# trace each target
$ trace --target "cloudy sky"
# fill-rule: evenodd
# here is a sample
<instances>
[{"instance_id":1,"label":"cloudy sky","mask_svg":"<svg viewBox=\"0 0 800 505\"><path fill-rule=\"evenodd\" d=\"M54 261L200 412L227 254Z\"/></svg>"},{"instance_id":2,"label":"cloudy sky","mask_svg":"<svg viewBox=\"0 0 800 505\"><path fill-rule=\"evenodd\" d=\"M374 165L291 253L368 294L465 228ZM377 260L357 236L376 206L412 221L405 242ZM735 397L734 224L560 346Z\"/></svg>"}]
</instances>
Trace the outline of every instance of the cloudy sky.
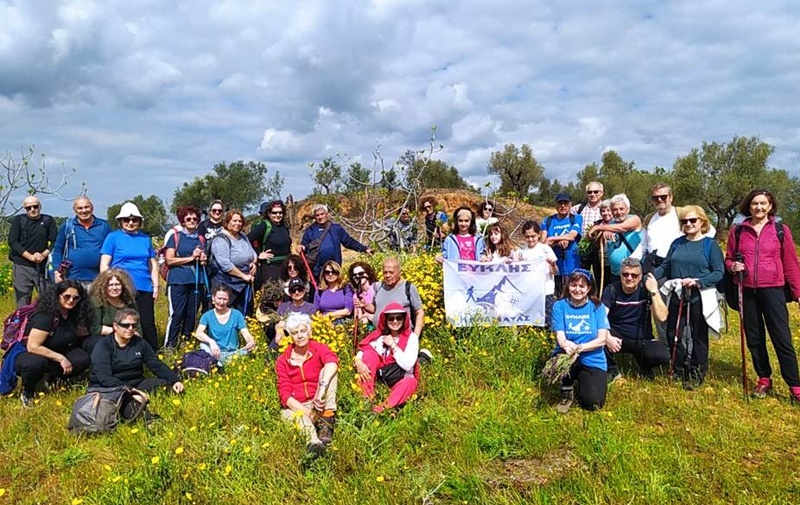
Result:
<instances>
[{"instance_id":1,"label":"cloudy sky","mask_svg":"<svg viewBox=\"0 0 800 505\"><path fill-rule=\"evenodd\" d=\"M487 182L486 165L491 153L509 142L530 144L549 177L566 180L609 148L641 167L667 166L704 140L726 142L736 135L757 135L777 148L770 165L795 171L800 157L800 36L800 14L796 2L735 0L652 2L648 1L520 0L306 0L302 1L0 0L0 149L18 157L21 149L34 144L52 167L74 167L78 172L62 195L73 196L82 180L103 216L107 206L138 194L155 194L168 202L179 185L207 172L219 161L260 160L287 178L284 193L300 198L312 190L307 163L340 154L371 167L376 147L389 165L407 149L424 149L435 124L437 140L445 149L436 156L454 165L473 183ZM45 198L46 212L68 214L70 204Z\"/></svg>"}]
</instances>

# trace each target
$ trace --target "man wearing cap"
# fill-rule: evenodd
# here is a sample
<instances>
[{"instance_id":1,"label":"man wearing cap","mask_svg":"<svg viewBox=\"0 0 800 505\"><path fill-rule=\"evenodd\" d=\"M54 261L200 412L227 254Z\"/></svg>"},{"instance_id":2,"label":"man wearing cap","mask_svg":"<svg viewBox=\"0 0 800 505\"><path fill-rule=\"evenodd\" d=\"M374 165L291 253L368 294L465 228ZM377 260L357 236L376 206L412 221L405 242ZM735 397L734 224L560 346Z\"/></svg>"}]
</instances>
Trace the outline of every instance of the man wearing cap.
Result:
<instances>
[{"instance_id":1,"label":"man wearing cap","mask_svg":"<svg viewBox=\"0 0 800 505\"><path fill-rule=\"evenodd\" d=\"M55 282L59 282L65 278L73 279L83 283L86 288L99 274L101 249L106 236L112 231L106 220L96 217L93 213L93 204L87 196L79 196L73 202L73 209L75 216L67 219L65 223L60 227L53 251L52 262L55 268Z\"/></svg>"},{"instance_id":2,"label":"man wearing cap","mask_svg":"<svg viewBox=\"0 0 800 505\"><path fill-rule=\"evenodd\" d=\"M379 315L392 302L398 303L410 313L413 326L413 330L416 335L421 335L424 323L424 312L422 302L418 290L414 284L402 278L402 274L399 261L394 256L383 261L383 282L377 282L372 286L375 293L372 304L365 305L365 311Z\"/></svg>"},{"instance_id":3,"label":"man wearing cap","mask_svg":"<svg viewBox=\"0 0 800 505\"><path fill-rule=\"evenodd\" d=\"M40 200L34 196L28 196L23 201L24 214L17 215L11 221L11 225L8 237L9 251L9 257L12 263L12 275L17 308L30 303L33 290L35 287L40 295L47 284L46 269L47 260L57 236L57 229L55 221L51 216L42 214Z\"/></svg>"},{"instance_id":4,"label":"man wearing cap","mask_svg":"<svg viewBox=\"0 0 800 505\"><path fill-rule=\"evenodd\" d=\"M570 214L571 197L565 193L559 193L556 197L556 213L546 218L542 226L541 237L545 244L549 245L556 254L557 260L558 274L555 279L556 289L555 293L557 297L561 296L562 286L571 272L580 266L580 257L578 249L578 244L583 226L583 218L579 215Z\"/></svg>"},{"instance_id":5,"label":"man wearing cap","mask_svg":"<svg viewBox=\"0 0 800 505\"><path fill-rule=\"evenodd\" d=\"M327 261L334 261L342 265L342 246L355 251L372 254L372 249L362 244L350 236L344 228L337 223L330 221L328 207L323 204L315 204L312 209L315 222L310 225L303 234L300 250L316 261L309 263L315 277L318 278L322 267Z\"/></svg>"}]
</instances>

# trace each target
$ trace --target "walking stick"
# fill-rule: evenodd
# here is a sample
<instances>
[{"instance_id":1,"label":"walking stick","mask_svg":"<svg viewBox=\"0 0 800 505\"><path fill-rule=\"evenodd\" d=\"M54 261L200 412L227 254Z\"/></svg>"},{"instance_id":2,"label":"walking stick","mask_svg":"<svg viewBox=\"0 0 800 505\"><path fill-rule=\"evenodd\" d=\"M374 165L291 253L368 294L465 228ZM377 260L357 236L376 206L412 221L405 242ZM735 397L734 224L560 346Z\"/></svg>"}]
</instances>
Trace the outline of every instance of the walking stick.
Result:
<instances>
[{"instance_id":1,"label":"walking stick","mask_svg":"<svg viewBox=\"0 0 800 505\"><path fill-rule=\"evenodd\" d=\"M743 395L746 399L748 394L747 381L746 358L745 348L746 344L746 334L744 326L743 288L743 283L744 271L737 272L738 281L737 288L738 294L740 334L741 361L742 365L742 387ZM738 262L743 262L744 260L742 253L737 253L735 260Z\"/></svg>"},{"instance_id":2,"label":"walking stick","mask_svg":"<svg viewBox=\"0 0 800 505\"><path fill-rule=\"evenodd\" d=\"M304 251L300 250L300 255L302 259L312 284L314 287L315 291L318 291L318 287L316 281L316 280L305 256Z\"/></svg>"},{"instance_id":3,"label":"walking stick","mask_svg":"<svg viewBox=\"0 0 800 505\"><path fill-rule=\"evenodd\" d=\"M196 316L199 305L199 277L200 279L199 269L200 267L199 258L195 258L195 273L194 296L194 301L193 312L195 318Z\"/></svg>"},{"instance_id":4,"label":"walking stick","mask_svg":"<svg viewBox=\"0 0 800 505\"><path fill-rule=\"evenodd\" d=\"M604 279L605 267L604 269L605 259L604 251L605 245L605 240L601 238L599 242L600 248L600 263L601 267L600 278L600 287L599 292L602 293L604 286Z\"/></svg>"},{"instance_id":5,"label":"walking stick","mask_svg":"<svg viewBox=\"0 0 800 505\"><path fill-rule=\"evenodd\" d=\"M685 298L682 292L679 302L678 314L673 340L673 346L671 354L670 363L669 376L672 377L674 370L674 366L676 358L676 354L678 342L678 335L680 327L682 313L683 313L684 304Z\"/></svg>"},{"instance_id":6,"label":"walking stick","mask_svg":"<svg viewBox=\"0 0 800 505\"><path fill-rule=\"evenodd\" d=\"M247 284L245 288L244 309L244 313L243 315L247 316L249 297L250 299L250 284Z\"/></svg>"}]
</instances>

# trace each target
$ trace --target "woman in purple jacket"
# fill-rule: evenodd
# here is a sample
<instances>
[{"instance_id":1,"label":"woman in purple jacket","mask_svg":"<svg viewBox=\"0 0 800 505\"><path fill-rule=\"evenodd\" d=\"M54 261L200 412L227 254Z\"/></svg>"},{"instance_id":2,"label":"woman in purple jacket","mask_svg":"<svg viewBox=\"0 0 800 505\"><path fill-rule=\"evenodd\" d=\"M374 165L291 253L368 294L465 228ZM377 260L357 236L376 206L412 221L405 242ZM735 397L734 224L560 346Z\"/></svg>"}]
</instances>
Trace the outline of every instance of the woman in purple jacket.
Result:
<instances>
[{"instance_id":1,"label":"woman in purple jacket","mask_svg":"<svg viewBox=\"0 0 800 505\"><path fill-rule=\"evenodd\" d=\"M352 315L354 307L353 296L353 291L349 284L344 281L341 271L341 267L336 261L328 261L323 265L318 287L320 287L314 297L314 305L321 314L331 316L336 324L344 323Z\"/></svg>"},{"instance_id":2,"label":"woman in purple jacket","mask_svg":"<svg viewBox=\"0 0 800 505\"><path fill-rule=\"evenodd\" d=\"M754 398L763 398L772 391L771 368L767 354L765 324L777 356L782 376L789 387L792 402L800 402L800 375L789 323L784 286L788 282L792 299L800 301L800 268L791 232L788 227L776 219L777 203L773 195L767 190L754 190L741 202L740 213L747 218L729 231L725 264L736 280L742 274L743 296L742 310L747 343L758 377L758 381L752 393Z\"/></svg>"}]
</instances>

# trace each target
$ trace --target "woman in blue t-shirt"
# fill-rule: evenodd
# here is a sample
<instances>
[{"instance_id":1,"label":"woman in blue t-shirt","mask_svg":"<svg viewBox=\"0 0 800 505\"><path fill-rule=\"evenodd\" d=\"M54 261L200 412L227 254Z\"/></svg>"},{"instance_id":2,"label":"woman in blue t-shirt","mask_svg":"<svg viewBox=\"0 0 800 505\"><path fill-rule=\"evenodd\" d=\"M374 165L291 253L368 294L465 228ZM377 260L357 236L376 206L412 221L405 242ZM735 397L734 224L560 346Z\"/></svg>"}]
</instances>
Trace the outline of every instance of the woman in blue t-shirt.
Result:
<instances>
[{"instance_id":1,"label":"woman in blue t-shirt","mask_svg":"<svg viewBox=\"0 0 800 505\"><path fill-rule=\"evenodd\" d=\"M170 306L170 314L167 325L165 347L174 348L178 346L180 334L188 338L194 330L196 316L199 306L203 299L202 273L200 269L204 268L206 262L205 245L205 238L198 234L200 211L196 207L184 206L179 208L176 214L182 229L171 234L166 242L165 260L168 266L167 283L167 294Z\"/></svg>"},{"instance_id":2,"label":"woman in blue t-shirt","mask_svg":"<svg viewBox=\"0 0 800 505\"><path fill-rule=\"evenodd\" d=\"M160 349L155 322L155 312L154 305L158 295L159 276L156 255L150 236L140 230L143 223L143 218L137 206L127 201L121 208L116 218L119 228L107 236L101 249L100 271L104 272L110 268L119 268L126 271L132 278L137 291L136 302L145 341L155 350Z\"/></svg>"},{"instance_id":3,"label":"woman in blue t-shirt","mask_svg":"<svg viewBox=\"0 0 800 505\"><path fill-rule=\"evenodd\" d=\"M551 327L556 334L557 344L553 354L565 353L576 356L569 373L563 380L561 388L561 399L557 408L559 412L566 413L576 398L573 388L576 381L578 386L577 399L581 407L588 410L597 410L604 405L607 390L606 381L607 364L604 352L607 334L610 327L606 310L597 297L597 291L591 273L584 269L576 269L568 276L561 299L554 304L553 309Z\"/></svg>"},{"instance_id":4,"label":"woman in blue t-shirt","mask_svg":"<svg viewBox=\"0 0 800 505\"><path fill-rule=\"evenodd\" d=\"M218 285L212 289L212 303L214 308L202 315L194 337L201 342L200 348L218 360L218 366L223 366L234 356L239 354L244 355L255 349L255 341L248 329L243 314L237 310L229 307L234 295L230 288L224 285ZM245 346L239 347L239 335L245 339Z\"/></svg>"}]
</instances>

